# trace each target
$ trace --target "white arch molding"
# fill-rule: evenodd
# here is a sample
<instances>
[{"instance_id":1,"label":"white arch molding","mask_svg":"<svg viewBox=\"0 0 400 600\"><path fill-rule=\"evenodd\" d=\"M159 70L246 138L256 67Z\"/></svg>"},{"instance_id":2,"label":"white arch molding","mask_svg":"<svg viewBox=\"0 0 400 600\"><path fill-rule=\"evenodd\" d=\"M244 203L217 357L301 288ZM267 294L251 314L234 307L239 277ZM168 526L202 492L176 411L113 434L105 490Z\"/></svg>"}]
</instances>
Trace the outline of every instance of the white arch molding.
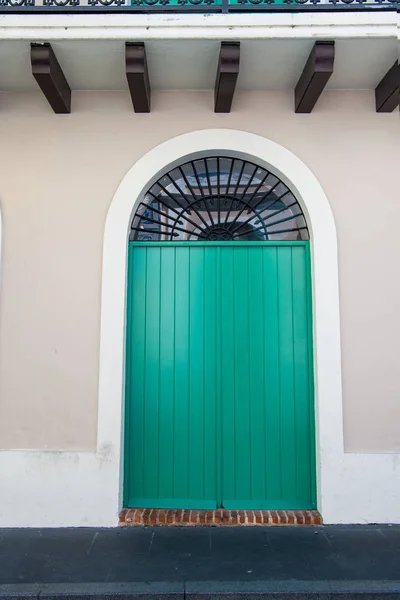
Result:
<instances>
[{"instance_id":1,"label":"white arch molding","mask_svg":"<svg viewBox=\"0 0 400 600\"><path fill-rule=\"evenodd\" d=\"M104 241L101 324L98 432L98 450L111 449L118 468L118 499L114 499L120 509L122 498L122 466L123 448L125 304L126 293L127 249L130 222L139 202L150 185L165 171L184 161L209 154L232 155L249 160L270 170L289 186L302 206L310 230L312 251L313 318L316 430L318 508L326 519L331 511L330 500L338 492L332 488L344 454L343 443L339 302L336 228L328 200L321 186L309 168L290 151L272 141L250 133L233 130L216 129L197 131L176 137L157 146L137 162L125 176L115 195L107 217Z\"/></svg>"}]
</instances>

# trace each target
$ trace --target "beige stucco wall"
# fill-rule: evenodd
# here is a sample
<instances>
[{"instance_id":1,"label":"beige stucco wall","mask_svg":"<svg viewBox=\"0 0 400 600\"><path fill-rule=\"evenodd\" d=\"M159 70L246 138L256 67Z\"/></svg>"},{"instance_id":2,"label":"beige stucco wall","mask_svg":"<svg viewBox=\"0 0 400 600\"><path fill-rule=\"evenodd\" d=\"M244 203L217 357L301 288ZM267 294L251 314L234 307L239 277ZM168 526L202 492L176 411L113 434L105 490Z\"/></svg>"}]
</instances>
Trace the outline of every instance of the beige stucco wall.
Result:
<instances>
[{"instance_id":1,"label":"beige stucco wall","mask_svg":"<svg viewBox=\"0 0 400 600\"><path fill-rule=\"evenodd\" d=\"M140 156L160 142L184 132L212 127L242 129L263 135L289 148L309 166L321 183L331 203L338 229L342 331L345 447L348 451L377 452L400 451L400 282L399 273L400 237L400 205L398 187L398 165L400 154L400 126L398 114L375 114L373 92L325 92L312 115L294 115L291 93L238 93L230 115L214 115L212 93L156 93L151 115L134 115L126 93L74 93L72 115L53 115L41 93L0 94L0 199L3 221L2 281L0 299L0 448L69 449L94 450L96 442L102 241L107 210L114 194L125 173Z\"/></svg>"}]
</instances>

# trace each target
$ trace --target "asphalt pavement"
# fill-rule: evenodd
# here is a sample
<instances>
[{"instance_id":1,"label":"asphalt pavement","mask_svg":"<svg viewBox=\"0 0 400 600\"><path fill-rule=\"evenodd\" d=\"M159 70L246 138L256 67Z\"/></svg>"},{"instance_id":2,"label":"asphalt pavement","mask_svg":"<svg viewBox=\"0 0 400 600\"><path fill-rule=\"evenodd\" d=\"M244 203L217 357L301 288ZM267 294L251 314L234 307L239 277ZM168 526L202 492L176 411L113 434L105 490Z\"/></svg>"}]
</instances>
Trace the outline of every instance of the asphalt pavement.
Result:
<instances>
[{"instance_id":1,"label":"asphalt pavement","mask_svg":"<svg viewBox=\"0 0 400 600\"><path fill-rule=\"evenodd\" d=\"M381 525L313 527L192 527L122 528L104 529L85 528L63 529L0 529L0 600L34 597L49 600L57 598L78 600L82 598L168 600L219 598L307 600L359 599L400 600L400 526Z\"/></svg>"}]
</instances>

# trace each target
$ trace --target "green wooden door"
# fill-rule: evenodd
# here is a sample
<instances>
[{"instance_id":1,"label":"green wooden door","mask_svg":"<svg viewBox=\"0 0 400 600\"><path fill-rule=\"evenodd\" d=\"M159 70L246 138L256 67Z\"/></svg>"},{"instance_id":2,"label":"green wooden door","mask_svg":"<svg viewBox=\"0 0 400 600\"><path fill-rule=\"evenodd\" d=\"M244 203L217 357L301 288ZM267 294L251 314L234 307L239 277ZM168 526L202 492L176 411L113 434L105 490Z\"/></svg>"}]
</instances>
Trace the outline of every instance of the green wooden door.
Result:
<instances>
[{"instance_id":1,"label":"green wooden door","mask_svg":"<svg viewBox=\"0 0 400 600\"><path fill-rule=\"evenodd\" d=\"M160 243L137 243L129 245L127 321L127 364L125 450L125 506L164 508L244 508L300 509L315 507L315 471L312 370L310 263L308 242Z\"/></svg>"}]
</instances>

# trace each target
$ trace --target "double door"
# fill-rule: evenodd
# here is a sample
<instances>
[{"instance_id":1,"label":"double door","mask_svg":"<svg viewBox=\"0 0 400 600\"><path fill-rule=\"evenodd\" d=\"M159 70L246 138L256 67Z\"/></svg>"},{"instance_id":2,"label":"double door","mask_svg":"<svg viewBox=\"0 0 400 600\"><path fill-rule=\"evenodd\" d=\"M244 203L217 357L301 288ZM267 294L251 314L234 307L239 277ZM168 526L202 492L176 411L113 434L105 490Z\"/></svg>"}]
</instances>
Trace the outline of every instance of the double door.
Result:
<instances>
[{"instance_id":1,"label":"double door","mask_svg":"<svg viewBox=\"0 0 400 600\"><path fill-rule=\"evenodd\" d=\"M308 242L161 242L131 242L129 248L126 355L126 400L124 506L152 508L306 509L315 507L315 464L312 362L310 264Z\"/></svg>"}]
</instances>

